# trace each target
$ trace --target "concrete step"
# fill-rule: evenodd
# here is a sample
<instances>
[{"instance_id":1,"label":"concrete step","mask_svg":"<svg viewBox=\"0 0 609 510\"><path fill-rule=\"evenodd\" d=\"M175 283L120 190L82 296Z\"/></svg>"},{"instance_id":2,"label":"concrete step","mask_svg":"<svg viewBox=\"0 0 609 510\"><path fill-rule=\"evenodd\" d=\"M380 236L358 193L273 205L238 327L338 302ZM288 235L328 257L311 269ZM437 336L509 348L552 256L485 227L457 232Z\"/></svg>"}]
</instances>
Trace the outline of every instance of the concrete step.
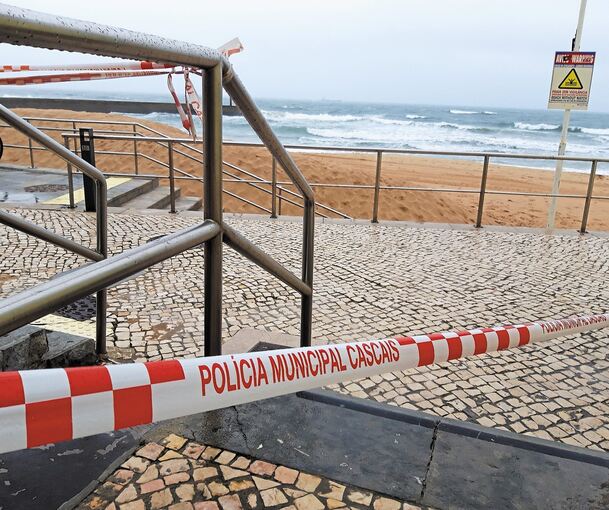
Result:
<instances>
[{"instance_id":1,"label":"concrete step","mask_svg":"<svg viewBox=\"0 0 609 510\"><path fill-rule=\"evenodd\" d=\"M40 368L44 365L42 359L48 348L48 343L45 330L34 326L25 326L0 337L0 370L4 371L30 369Z\"/></svg>"},{"instance_id":2,"label":"concrete step","mask_svg":"<svg viewBox=\"0 0 609 510\"><path fill-rule=\"evenodd\" d=\"M93 339L55 331L51 331L29 325L18 329L0 338L0 371L19 370L89 365L96 363L95 343Z\"/></svg>"},{"instance_id":3,"label":"concrete step","mask_svg":"<svg viewBox=\"0 0 609 510\"><path fill-rule=\"evenodd\" d=\"M200 210L202 207L202 199L194 197L187 196L183 196L176 200L176 211L191 211Z\"/></svg>"},{"instance_id":4,"label":"concrete step","mask_svg":"<svg viewBox=\"0 0 609 510\"><path fill-rule=\"evenodd\" d=\"M43 360L46 368L58 368L65 367L94 365L97 361L97 356L95 352L95 343L94 339L79 336L61 332L51 331L47 331L46 334L48 342L48 350L43 357Z\"/></svg>"},{"instance_id":5,"label":"concrete step","mask_svg":"<svg viewBox=\"0 0 609 510\"><path fill-rule=\"evenodd\" d=\"M124 207L132 209L161 209L168 208L170 204L170 188L167 186L159 186L151 191L123 204ZM180 188L176 188L175 191L176 201L179 199L181 192Z\"/></svg>"},{"instance_id":6,"label":"concrete step","mask_svg":"<svg viewBox=\"0 0 609 510\"><path fill-rule=\"evenodd\" d=\"M115 207L119 207L136 198L153 190L158 187L158 179L134 179L114 187L108 190L108 206Z\"/></svg>"}]
</instances>

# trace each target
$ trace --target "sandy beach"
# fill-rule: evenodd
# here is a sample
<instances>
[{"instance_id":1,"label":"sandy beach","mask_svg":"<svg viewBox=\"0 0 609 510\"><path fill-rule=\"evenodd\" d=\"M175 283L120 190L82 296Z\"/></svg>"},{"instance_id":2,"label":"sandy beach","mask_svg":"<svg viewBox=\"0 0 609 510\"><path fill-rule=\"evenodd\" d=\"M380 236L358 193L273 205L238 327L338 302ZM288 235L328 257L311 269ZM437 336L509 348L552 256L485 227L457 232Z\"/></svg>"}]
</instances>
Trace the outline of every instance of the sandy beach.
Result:
<instances>
[{"instance_id":1,"label":"sandy beach","mask_svg":"<svg viewBox=\"0 0 609 510\"><path fill-rule=\"evenodd\" d=\"M479 189L482 161L384 154L381 184L386 185L444 188ZM472 193L429 192L382 190L379 214L380 219L457 223L474 223L479 195ZM370 185L374 183L375 159L374 155L294 152L293 157L310 183ZM544 227L549 199L543 197L487 195L482 224L539 227ZM551 187L552 171L490 164L487 190L548 193ZM317 201L355 218L371 219L373 195L372 190L315 187ZM186 133L166 125L117 114L101 114L54 110L15 109L19 115L33 117L127 121L133 120L171 136L186 138ZM224 146L224 160L267 179L271 177L271 157L265 148ZM96 140L97 166L105 172L133 172L134 157L126 155L102 155L99 151L133 152L133 142ZM565 198L558 201L557 226L563 228L579 228L584 200ZM589 230L609 230L609 200L593 200L588 225ZM245 184L225 183L225 189L270 209L270 195ZM587 187L587 174L564 172L561 193L584 195ZM35 151L35 165L40 168L65 168L65 163L47 151ZM138 142L138 153L167 162L167 149L151 142ZM29 166L29 151L6 147L2 162ZM174 160L176 168L200 177L202 165L177 153ZM263 212L233 197L224 195L224 209L229 212ZM139 171L144 174L167 175L167 169L140 155ZM26 137L4 127L0 133L5 144L27 144ZM201 182L180 180L178 184L184 195L201 196ZM596 178L594 195L609 196L609 177L600 175ZM302 210L289 204L283 204L282 214L299 215ZM130 127L93 125L94 129L131 131ZM67 124L44 122L44 126L66 128ZM61 142L60 131L51 134ZM280 170L279 180L288 180ZM43 122L33 122L39 127Z\"/></svg>"}]
</instances>

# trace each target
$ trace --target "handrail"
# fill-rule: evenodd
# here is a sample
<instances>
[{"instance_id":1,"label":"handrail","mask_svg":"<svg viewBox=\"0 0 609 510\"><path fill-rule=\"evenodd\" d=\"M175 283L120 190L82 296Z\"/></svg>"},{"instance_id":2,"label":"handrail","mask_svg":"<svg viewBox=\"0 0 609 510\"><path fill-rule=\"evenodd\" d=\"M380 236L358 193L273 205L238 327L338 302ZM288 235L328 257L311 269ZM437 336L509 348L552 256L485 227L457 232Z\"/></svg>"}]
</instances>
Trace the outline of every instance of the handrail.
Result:
<instances>
[{"instance_id":1,"label":"handrail","mask_svg":"<svg viewBox=\"0 0 609 510\"><path fill-rule=\"evenodd\" d=\"M222 63L222 56L217 50L207 47L101 24L20 8L5 4L0 4L0 27L3 27L3 42L15 45L24 45L51 49L75 51L106 56L153 61L208 69Z\"/></svg>"},{"instance_id":2,"label":"handrail","mask_svg":"<svg viewBox=\"0 0 609 510\"><path fill-rule=\"evenodd\" d=\"M109 130L96 130L94 135L96 139L117 140L129 140L154 143L168 149L168 143L174 143L173 152L200 164L203 160L176 148L175 145L188 149L202 156L204 152L190 144L195 143L203 143L201 139L192 140L187 138L179 138L171 137L155 129L138 122L118 121L105 121L95 120L90 123L109 125L129 125L150 131L159 137L151 137L135 131ZM87 119L76 119L40 117L22 117L30 121L39 121L88 124ZM258 184L272 184L261 177L224 160L223 165L227 166L258 180ZM271 212L266 208L235 193L226 191L223 192L240 201L265 212ZM238 177L223 169L223 173L255 188L267 194L274 194L267 189L258 186L253 182ZM352 219L352 217L338 210L321 203L316 203L316 207L334 214L345 219ZM40 129L46 131L61 131L64 138L71 138L78 139L79 135L73 130L67 133L65 128L40 127ZM138 156L169 169L170 165L142 152L137 152ZM136 156L136 153L97 150L97 154L104 155ZM174 166L173 170L182 175L202 182L202 178L191 174ZM20 148L32 151L45 150L44 148L6 144L6 148ZM281 187L281 183L277 183L282 192L302 199L302 196L287 189ZM303 209L303 205L282 196L280 200ZM315 214L323 218L329 217L316 210ZM234 142L224 142L225 145L232 145ZM119 175L131 176L123 172ZM0 128L11 126L5 125L0 125ZM233 182L225 179L224 182ZM135 176L140 175L136 172ZM310 187L314 186L311 182Z\"/></svg>"},{"instance_id":3,"label":"handrail","mask_svg":"<svg viewBox=\"0 0 609 510\"><path fill-rule=\"evenodd\" d=\"M217 223L208 220L198 225L181 230L141 246L123 252L119 254L60 275L56 278L0 301L0 336L17 328L27 324L72 302L95 292L99 292L157 263L203 243L220 234L221 228Z\"/></svg>"},{"instance_id":4,"label":"handrail","mask_svg":"<svg viewBox=\"0 0 609 510\"><path fill-rule=\"evenodd\" d=\"M582 162L609 162L609 159L577 156L536 155L520 153L470 152L405 149L388 149L377 147L348 147L297 145L286 145L287 148L305 150L318 150L324 152L348 152L377 154L377 174L380 156L385 152L424 155L449 155L462 157L507 158L525 159L570 160ZM373 222L378 216L378 192L382 190L450 193L481 194L481 189L381 185L378 173L376 184L309 183L311 187L354 189L368 189L375 190L375 206L373 210ZM585 231L591 200L609 200L609 196L593 195L590 180L587 194L555 194L544 192L528 192L493 190L486 189L486 182L483 178L483 192L479 205L484 205L483 195L527 196L545 198L555 197L560 198L586 199L581 231ZM247 180L223 169L223 173L234 179L225 179L222 181L248 184L264 193L273 195L273 193L259 184L272 185L274 181L269 181L238 166L224 161L224 165L250 176L253 180ZM170 142L192 150L198 154L204 154L201 150L188 144L194 141L187 139L170 137L161 132L135 121L133 125L150 131L161 136L166 143L155 141L166 148ZM98 130L94 137L104 139L131 139L132 135L122 138L117 135L125 131ZM267 208L225 190L227 194L264 212L270 212ZM301 198L302 196L282 186L294 183L275 181L276 188L286 194ZM322 203L317 203L316 207L333 213L347 219L351 217ZM259 147L265 146L260 143L225 141L224 145ZM151 157L144 153L139 153L140 156L164 167L169 168L168 164ZM174 167L175 172L182 174L187 178L202 181L204 180L178 168ZM280 196L280 200L300 208L304 206L284 196ZM4 146L34 150L45 150L42 148L7 144ZM201 162L195 157L174 148L175 152L194 161ZM60 119L61 122L72 122L86 123L86 120L74 119ZM135 132L140 141L151 141L143 133ZM105 173L110 176L139 176L135 174L128 174L124 173ZM481 217L479 213L475 226L481 227ZM99 154L120 154L115 152L98 151ZM141 177L156 178L156 175L139 175ZM64 135L77 138L74 133L64 133ZM108 124L124 122L118 121L103 121ZM323 213L316 211L317 216L326 217ZM133 153L119 153L123 155L133 155ZM32 121L36 118L23 117ZM489 171L487 162L485 172ZM46 120L53 120L50 118L40 118ZM479 206L479 212L483 209ZM50 128L40 128L46 130Z\"/></svg>"},{"instance_id":5,"label":"handrail","mask_svg":"<svg viewBox=\"0 0 609 510\"><path fill-rule=\"evenodd\" d=\"M328 152L371 153L411 154L422 155L449 156L476 157L483 157L523 159L576 161L587 162L596 161L609 163L609 158L590 157L548 154L507 153L499 152L446 151L419 149L406 149L375 147L322 146L310 145L286 144L283 146L287 149ZM224 141L224 145L231 146L258 147L262 147L263 144L252 142Z\"/></svg>"},{"instance_id":6,"label":"handrail","mask_svg":"<svg viewBox=\"0 0 609 510\"><path fill-rule=\"evenodd\" d=\"M0 29L5 43L116 57L154 61L203 69L203 112L205 155L204 213L206 218L221 222L222 216L222 158L222 92L223 87L265 145L303 195L304 202L302 279L311 289L313 285L315 202L313 191L295 163L279 141L226 58L214 49L110 26L32 11L0 3ZM222 243L213 238L205 247L205 354L220 354L208 350L208 342L214 341L213 351L220 350L221 326L221 293ZM312 328L312 295L303 295L301 305L301 346L310 345Z\"/></svg>"},{"instance_id":7,"label":"handrail","mask_svg":"<svg viewBox=\"0 0 609 510\"><path fill-rule=\"evenodd\" d=\"M200 143L199 139L195 142L191 140L183 138L172 138L162 134L158 137L150 137L138 134L138 136L128 135L100 134L94 134L94 138L99 140L116 141L136 141L157 143L164 147L168 147L168 143L177 143L184 147L188 147L199 154L203 154L203 151L185 144L188 142L193 143ZM264 179L229 162L223 161L223 165L243 173L255 179L261 183L265 183ZM272 194L271 191L256 185L256 183L247 181L223 169L224 174L239 180L267 194ZM316 203L316 207L330 212L345 219L352 219L350 216L324 204ZM247 204L270 213L269 210L234 193L224 190L224 193L228 194ZM163 167L169 169L170 165L161 161L142 152L138 152L139 156ZM185 176L202 181L202 178L196 176L182 170L174 166L173 170ZM178 150L172 149L177 153L185 157L200 163L202 161L193 156ZM77 134L63 131L62 136L67 139L71 138L76 139L80 138ZM123 155L133 155L130 153L120 153L104 151L98 151L98 154ZM301 199L304 197L285 188L280 188L286 193ZM286 198L281 199L297 207L304 208L304 206ZM323 218L329 217L316 210L315 214Z\"/></svg>"},{"instance_id":8,"label":"handrail","mask_svg":"<svg viewBox=\"0 0 609 510\"><path fill-rule=\"evenodd\" d=\"M25 233L56 245L90 260L99 261L104 259L103 255L55 233L43 228L16 215L0 210L0 223L4 224Z\"/></svg>"},{"instance_id":9,"label":"handrail","mask_svg":"<svg viewBox=\"0 0 609 510\"><path fill-rule=\"evenodd\" d=\"M107 257L108 246L107 241L107 187L105 178L102 172L38 129L0 104L0 118L27 136L50 150L94 180L96 185L95 191L96 203L96 250L103 258ZM107 294L105 288L97 291L96 300L96 351L100 354L106 354ZM29 233L43 239L51 240L50 232L46 233L40 230L30 228L24 223L20 223L21 228L29 229ZM70 244L68 240L63 239L63 246L66 247ZM58 235L55 244L60 240ZM13 224L19 223L13 220Z\"/></svg>"},{"instance_id":10,"label":"handrail","mask_svg":"<svg viewBox=\"0 0 609 510\"><path fill-rule=\"evenodd\" d=\"M281 265L228 225L224 224L223 227L224 241L235 250L285 283L297 291L304 295L311 295L313 289Z\"/></svg>"}]
</instances>

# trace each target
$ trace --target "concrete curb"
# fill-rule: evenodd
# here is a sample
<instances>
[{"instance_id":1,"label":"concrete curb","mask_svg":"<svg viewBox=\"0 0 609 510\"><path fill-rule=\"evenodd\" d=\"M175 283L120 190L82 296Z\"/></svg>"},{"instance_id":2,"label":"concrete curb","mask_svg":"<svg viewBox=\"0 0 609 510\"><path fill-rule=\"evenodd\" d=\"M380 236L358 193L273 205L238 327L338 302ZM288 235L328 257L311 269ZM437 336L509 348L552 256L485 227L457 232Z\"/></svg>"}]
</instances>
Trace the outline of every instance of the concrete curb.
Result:
<instances>
[{"instance_id":1,"label":"concrete curb","mask_svg":"<svg viewBox=\"0 0 609 510\"><path fill-rule=\"evenodd\" d=\"M419 411L400 408L368 400L340 394L330 390L312 390L297 393L298 396L310 400L367 413L385 418L447 432L487 442L495 443L543 454L561 458L609 468L609 453L591 450L531 436L523 435L448 418L443 418Z\"/></svg>"}]
</instances>

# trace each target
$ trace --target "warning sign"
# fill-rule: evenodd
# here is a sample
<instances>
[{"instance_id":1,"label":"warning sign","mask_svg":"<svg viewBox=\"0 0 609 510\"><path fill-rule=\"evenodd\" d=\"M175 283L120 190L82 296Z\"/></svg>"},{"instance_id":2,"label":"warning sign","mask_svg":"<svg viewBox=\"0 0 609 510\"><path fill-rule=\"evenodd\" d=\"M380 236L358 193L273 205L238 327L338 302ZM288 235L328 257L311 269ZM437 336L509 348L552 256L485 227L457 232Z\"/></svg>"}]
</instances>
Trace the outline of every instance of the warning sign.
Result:
<instances>
[{"instance_id":1,"label":"warning sign","mask_svg":"<svg viewBox=\"0 0 609 510\"><path fill-rule=\"evenodd\" d=\"M549 97L548 108L559 109L571 109L586 110L588 106L589 95L595 58L595 52L556 52L555 56L550 95Z\"/></svg>"}]
</instances>

